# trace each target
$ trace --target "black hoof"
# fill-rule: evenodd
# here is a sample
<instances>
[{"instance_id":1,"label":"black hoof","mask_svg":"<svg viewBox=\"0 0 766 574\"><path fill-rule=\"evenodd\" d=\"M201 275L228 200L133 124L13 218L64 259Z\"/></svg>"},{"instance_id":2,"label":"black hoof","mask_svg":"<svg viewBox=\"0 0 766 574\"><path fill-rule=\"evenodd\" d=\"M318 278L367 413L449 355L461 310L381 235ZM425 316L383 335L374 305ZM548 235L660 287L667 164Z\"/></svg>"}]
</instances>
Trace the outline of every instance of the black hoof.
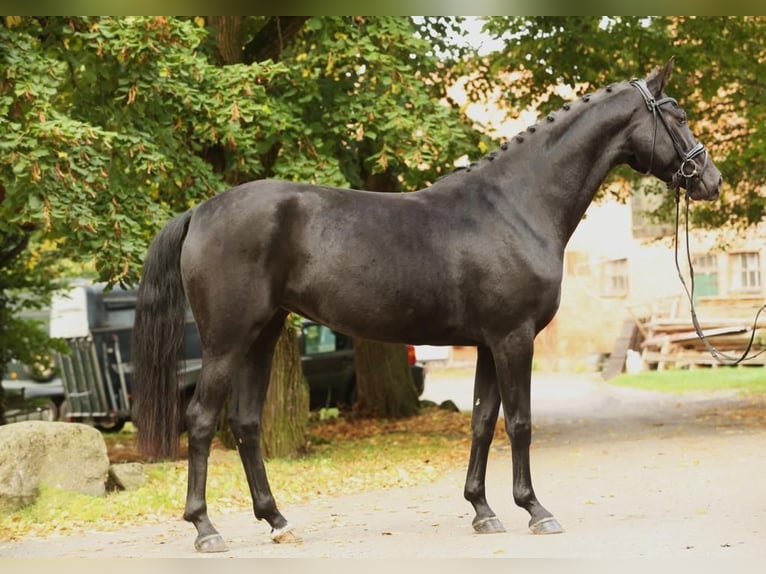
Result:
<instances>
[{"instance_id":1,"label":"black hoof","mask_svg":"<svg viewBox=\"0 0 766 574\"><path fill-rule=\"evenodd\" d=\"M195 550L202 553L209 553L226 552L229 550L221 535L216 533L217 534L211 534L199 537L195 540Z\"/></svg>"},{"instance_id":2,"label":"black hoof","mask_svg":"<svg viewBox=\"0 0 766 574\"><path fill-rule=\"evenodd\" d=\"M529 528L533 534L554 534L563 533L564 529L554 517L547 517L533 523L530 520Z\"/></svg>"},{"instance_id":3,"label":"black hoof","mask_svg":"<svg viewBox=\"0 0 766 574\"><path fill-rule=\"evenodd\" d=\"M472 524L474 529L477 533L484 534L501 533L506 531L500 520L495 516L488 517L481 518L475 517Z\"/></svg>"}]
</instances>

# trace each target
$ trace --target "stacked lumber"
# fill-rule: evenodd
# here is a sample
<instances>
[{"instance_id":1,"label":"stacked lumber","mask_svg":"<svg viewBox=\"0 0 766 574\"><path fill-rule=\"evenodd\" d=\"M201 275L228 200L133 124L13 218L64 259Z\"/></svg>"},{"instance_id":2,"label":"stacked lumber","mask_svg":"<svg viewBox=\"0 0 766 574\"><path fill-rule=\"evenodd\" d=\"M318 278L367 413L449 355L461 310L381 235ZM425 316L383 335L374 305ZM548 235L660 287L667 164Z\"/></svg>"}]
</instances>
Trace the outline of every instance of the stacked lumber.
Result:
<instances>
[{"instance_id":1,"label":"stacked lumber","mask_svg":"<svg viewBox=\"0 0 766 574\"><path fill-rule=\"evenodd\" d=\"M752 325L755 316L764 299L751 297L721 298L700 298L697 311L700 328L707 341L718 350L728 355L739 357L745 350L756 328L750 353L756 352L766 346L766 311L760 315L757 325ZM679 313L674 316L656 314L640 321L645 338L641 344L641 356L645 369L690 368L701 366L717 367L722 364L710 354L703 340L698 336L687 308L686 317ZM766 366L766 352L759 357L742 365Z\"/></svg>"}]
</instances>

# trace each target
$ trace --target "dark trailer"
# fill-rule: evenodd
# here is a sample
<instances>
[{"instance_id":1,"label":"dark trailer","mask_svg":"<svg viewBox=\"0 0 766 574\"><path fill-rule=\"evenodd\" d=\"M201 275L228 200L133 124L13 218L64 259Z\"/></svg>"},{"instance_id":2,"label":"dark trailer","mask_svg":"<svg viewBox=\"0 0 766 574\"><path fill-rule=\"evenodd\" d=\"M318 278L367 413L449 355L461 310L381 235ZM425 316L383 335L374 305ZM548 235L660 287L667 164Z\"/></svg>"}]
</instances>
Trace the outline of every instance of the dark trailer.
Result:
<instances>
[{"instance_id":1,"label":"dark trailer","mask_svg":"<svg viewBox=\"0 0 766 574\"><path fill-rule=\"evenodd\" d=\"M56 358L66 399L60 415L63 420L94 423L100 430L117 432L131 417L132 395L131 341L135 314L136 290L118 287L106 291L105 284L80 284L52 300L50 320L50 336L64 339L70 348L70 353L57 354ZM184 358L179 364L179 384L184 395L191 396L201 365L201 356L199 335L191 313L187 311Z\"/></svg>"}]
</instances>

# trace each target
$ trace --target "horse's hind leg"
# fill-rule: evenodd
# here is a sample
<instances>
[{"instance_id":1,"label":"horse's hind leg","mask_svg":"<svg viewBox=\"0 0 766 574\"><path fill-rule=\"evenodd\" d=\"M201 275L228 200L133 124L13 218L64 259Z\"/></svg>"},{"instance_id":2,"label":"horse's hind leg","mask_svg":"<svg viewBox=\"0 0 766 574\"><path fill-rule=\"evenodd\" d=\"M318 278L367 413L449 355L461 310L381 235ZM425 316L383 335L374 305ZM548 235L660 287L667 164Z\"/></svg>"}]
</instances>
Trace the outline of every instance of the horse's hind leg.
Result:
<instances>
[{"instance_id":1,"label":"horse's hind leg","mask_svg":"<svg viewBox=\"0 0 766 574\"><path fill-rule=\"evenodd\" d=\"M188 489L184 514L184 519L193 523L198 531L198 535L195 541L195 548L201 552L222 552L228 550L222 537L213 526L207 514L206 493L207 466L211 443L217 427L219 415L228 390L228 379L234 366L232 356L223 357L205 357L194 395L187 409L186 413L189 441Z\"/></svg>"},{"instance_id":2,"label":"horse's hind leg","mask_svg":"<svg viewBox=\"0 0 766 574\"><path fill-rule=\"evenodd\" d=\"M493 437L499 411L500 399L496 383L496 374L494 362L490 350L485 347L479 347L474 388L474 400L471 423L472 433L472 443L464 493L465 498L473 505L476 515L473 521L473 528L480 533L490 533L505 532L504 527L486 501L485 482L489 450Z\"/></svg>"},{"instance_id":3,"label":"horse's hind leg","mask_svg":"<svg viewBox=\"0 0 766 574\"><path fill-rule=\"evenodd\" d=\"M517 505L527 510L530 515L529 528L535 534L551 534L563 532L563 528L550 512L541 505L536 496L532 485L529 452L531 441L531 371L534 341L534 332L530 329L520 329L507 337L499 344L493 347L493 354L497 368L498 386L503 406L506 431L511 441L513 470L513 496Z\"/></svg>"},{"instance_id":4,"label":"horse's hind leg","mask_svg":"<svg viewBox=\"0 0 766 574\"><path fill-rule=\"evenodd\" d=\"M270 489L261 448L262 413L270 378L274 350L283 327L286 313L279 312L263 329L249 351L241 372L232 382L232 395L229 415L231 427L244 468L251 493L255 517L260 520L265 519L272 527L272 539L276 542L289 542L297 539L287 521L279 511Z\"/></svg>"}]
</instances>

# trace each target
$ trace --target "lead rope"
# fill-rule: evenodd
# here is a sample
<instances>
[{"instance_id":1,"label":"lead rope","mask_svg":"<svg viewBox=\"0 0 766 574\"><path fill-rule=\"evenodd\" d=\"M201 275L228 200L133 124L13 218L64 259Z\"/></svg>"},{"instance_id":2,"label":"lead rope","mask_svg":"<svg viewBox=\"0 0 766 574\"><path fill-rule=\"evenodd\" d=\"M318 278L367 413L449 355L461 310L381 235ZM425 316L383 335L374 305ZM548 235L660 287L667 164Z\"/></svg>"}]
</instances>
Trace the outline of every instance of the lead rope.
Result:
<instances>
[{"instance_id":1,"label":"lead rope","mask_svg":"<svg viewBox=\"0 0 766 574\"><path fill-rule=\"evenodd\" d=\"M675 263L679 278L689 301L691 318L697 335L705 345L707 350L719 363L734 366L746 361L753 360L766 351L766 347L753 355L747 356L753 344L758 322L760 315L766 308L766 303L756 313L748 345L740 357L733 356L718 350L708 341L701 328L698 320L693 300L694 292L694 271L691 257L689 241L689 195L685 193L685 232L687 263L689 268L691 289L688 288L680 268L678 254L678 234L680 223L680 189L676 189L675 201L676 205L676 218L674 242Z\"/></svg>"}]
</instances>

